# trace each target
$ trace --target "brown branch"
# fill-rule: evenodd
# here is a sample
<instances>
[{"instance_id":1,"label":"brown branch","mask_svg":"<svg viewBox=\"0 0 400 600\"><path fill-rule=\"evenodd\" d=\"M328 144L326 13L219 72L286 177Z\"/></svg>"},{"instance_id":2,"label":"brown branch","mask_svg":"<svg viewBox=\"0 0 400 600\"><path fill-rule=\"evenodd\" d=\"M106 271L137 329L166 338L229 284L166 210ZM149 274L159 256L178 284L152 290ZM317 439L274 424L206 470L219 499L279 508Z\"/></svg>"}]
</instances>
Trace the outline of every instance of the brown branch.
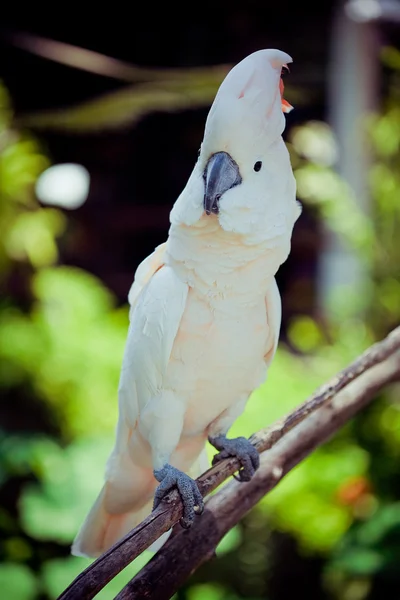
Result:
<instances>
[{"instance_id":1,"label":"brown branch","mask_svg":"<svg viewBox=\"0 0 400 600\"><path fill-rule=\"evenodd\" d=\"M58 600L90 600L114 577L165 532L178 522L182 514L182 507L178 493L174 490L156 510L126 536L84 570L60 596ZM313 394L310 398L291 413L271 427L260 431L252 436L251 440L260 453L271 448L280 440L287 437L295 425L297 431L301 422L305 419L309 422L311 413L327 405L327 409L331 410L332 398L364 373L368 376L369 371L374 371L375 365L386 364L385 360L400 349L400 326L382 341L372 346L356 360ZM213 467L197 479L203 497L214 490L240 467L235 458L224 461ZM250 485L257 485L263 472L261 469L259 473L249 484L241 484L236 493L237 503L243 504L244 512L248 511L247 491L242 501L243 489L248 490ZM207 503L207 511L196 523L197 535L201 537L200 524L204 522L205 529L210 515L210 503L215 503L214 498L220 497L221 492ZM315 431L317 441L310 450L323 441L330 433L325 436ZM173 539L165 547L165 551L173 543ZM164 550L155 556L164 556ZM233 484L229 484L225 489L230 490ZM267 454L269 465L271 453ZM390 381L388 378L381 386ZM196 546L200 542L196 538ZM292 467L288 466L285 473ZM345 409L342 413L348 415ZM208 555L201 560L207 560ZM342 424L341 420L336 429ZM261 497L267 490L262 492Z\"/></svg>"},{"instance_id":2,"label":"brown branch","mask_svg":"<svg viewBox=\"0 0 400 600\"><path fill-rule=\"evenodd\" d=\"M127 600L156 598L160 600L169 599L193 572L202 564L214 555L216 546L225 534L268 492L276 486L282 477L320 445L324 442L373 398L376 392L388 383L400 377L400 352L391 357L371 368L336 395L333 399L300 423L269 450L261 455L260 468L249 483L243 484L233 480L206 502L206 510L189 531L181 531L171 539L127 585L117 596L115 600Z\"/></svg>"}]
</instances>

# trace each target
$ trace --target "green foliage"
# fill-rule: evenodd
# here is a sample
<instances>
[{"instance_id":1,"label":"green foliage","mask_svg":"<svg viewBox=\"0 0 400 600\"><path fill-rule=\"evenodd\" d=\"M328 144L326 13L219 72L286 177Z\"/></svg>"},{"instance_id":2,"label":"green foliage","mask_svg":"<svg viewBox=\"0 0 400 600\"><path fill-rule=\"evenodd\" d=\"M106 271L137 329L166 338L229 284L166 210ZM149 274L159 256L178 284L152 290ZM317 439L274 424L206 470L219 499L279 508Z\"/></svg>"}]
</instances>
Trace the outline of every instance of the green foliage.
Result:
<instances>
[{"instance_id":1,"label":"green foliage","mask_svg":"<svg viewBox=\"0 0 400 600\"><path fill-rule=\"evenodd\" d=\"M4 598L14 598L20 600L34 600L38 590L38 582L31 570L24 565L10 562L6 562L0 565L0 586L1 592Z\"/></svg>"},{"instance_id":2,"label":"green foliage","mask_svg":"<svg viewBox=\"0 0 400 600\"><path fill-rule=\"evenodd\" d=\"M279 529L294 532L303 549L307 550L328 551L334 547L348 529L353 520L353 515L348 506L342 504L337 497L338 490L343 483L354 477L366 474L368 463L368 455L362 449L346 440L341 440L340 443L332 444L315 453L294 470L282 483L265 498L262 504L268 512L272 511L273 522ZM308 527L303 527L306 522Z\"/></svg>"},{"instance_id":3,"label":"green foliage","mask_svg":"<svg viewBox=\"0 0 400 600\"><path fill-rule=\"evenodd\" d=\"M73 443L63 448L50 439L35 440L30 446L34 457L33 467L39 483L27 484L22 492L19 503L22 527L29 536L39 540L50 540L68 544L76 533L84 516L83 511L89 506L101 487L103 478L103 468L111 446L111 440L103 441L97 437L93 440L85 439Z\"/></svg>"},{"instance_id":4,"label":"green foliage","mask_svg":"<svg viewBox=\"0 0 400 600\"><path fill-rule=\"evenodd\" d=\"M33 304L31 314L27 315L13 307L5 309L0 316L0 337L4 342L0 348L4 384L14 385L19 381L29 380L41 398L53 407L65 435L90 434L93 424L93 414L96 414L96 432L111 431L116 420L116 406L113 400L117 386L126 333L127 309L113 309L114 300L112 296L96 278L80 270L66 267L40 269L32 278Z\"/></svg>"},{"instance_id":5,"label":"green foliage","mask_svg":"<svg viewBox=\"0 0 400 600\"><path fill-rule=\"evenodd\" d=\"M400 558L400 503L395 503L380 507L368 521L357 524L344 536L334 553L331 568L338 568L347 574L356 575L371 575L383 570L397 570Z\"/></svg>"},{"instance_id":6,"label":"green foliage","mask_svg":"<svg viewBox=\"0 0 400 600\"><path fill-rule=\"evenodd\" d=\"M153 82L140 83L86 102L78 106L70 107L62 111L48 112L25 116L24 125L42 129L50 128L77 131L93 131L113 129L131 125L150 112L159 111L166 111L175 112L194 107L209 106L213 99L220 83L229 69L225 66L200 70L194 72L190 69L176 72L166 80Z\"/></svg>"},{"instance_id":7,"label":"green foliage","mask_svg":"<svg viewBox=\"0 0 400 600\"><path fill-rule=\"evenodd\" d=\"M136 83L77 105L53 111L45 111L26 115L23 119L24 126L39 129L62 130L76 132L93 132L117 129L135 124L142 118L150 113L159 111L178 112L189 109L210 106L221 82L233 65L220 65L199 68L159 70L130 67L128 79ZM305 104L306 96L298 89L290 87L290 96L298 105Z\"/></svg>"},{"instance_id":8,"label":"green foliage","mask_svg":"<svg viewBox=\"0 0 400 600\"><path fill-rule=\"evenodd\" d=\"M33 187L38 176L49 164L47 159L41 151L38 143L26 133L22 133L12 128L12 110L9 96L6 90L0 83L0 271L0 282L6 274L11 260L23 260L27 259L37 266L54 262L58 256L54 238L62 232L64 223L62 214L57 211L40 209L33 193Z\"/></svg>"}]
</instances>

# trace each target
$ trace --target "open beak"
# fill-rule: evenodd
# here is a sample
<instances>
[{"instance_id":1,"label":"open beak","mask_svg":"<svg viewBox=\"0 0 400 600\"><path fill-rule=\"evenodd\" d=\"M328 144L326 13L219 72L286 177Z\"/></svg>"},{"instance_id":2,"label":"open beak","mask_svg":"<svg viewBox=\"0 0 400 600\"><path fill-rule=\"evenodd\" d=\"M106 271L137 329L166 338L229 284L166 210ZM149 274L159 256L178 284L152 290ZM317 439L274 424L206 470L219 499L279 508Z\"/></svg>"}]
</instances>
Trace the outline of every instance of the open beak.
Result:
<instances>
[{"instance_id":1,"label":"open beak","mask_svg":"<svg viewBox=\"0 0 400 600\"><path fill-rule=\"evenodd\" d=\"M219 202L222 195L227 191L233 187L240 184L242 180L238 165L227 152L220 151L212 155L208 161L203 175L205 183L204 205L204 209L207 215L214 214L218 214L219 210Z\"/></svg>"},{"instance_id":2,"label":"open beak","mask_svg":"<svg viewBox=\"0 0 400 600\"><path fill-rule=\"evenodd\" d=\"M281 101L282 111L285 113L289 113L292 109L293 111L293 106L286 101L283 97L284 91L284 84L282 79L281 77L279 86L281 97Z\"/></svg>"}]
</instances>

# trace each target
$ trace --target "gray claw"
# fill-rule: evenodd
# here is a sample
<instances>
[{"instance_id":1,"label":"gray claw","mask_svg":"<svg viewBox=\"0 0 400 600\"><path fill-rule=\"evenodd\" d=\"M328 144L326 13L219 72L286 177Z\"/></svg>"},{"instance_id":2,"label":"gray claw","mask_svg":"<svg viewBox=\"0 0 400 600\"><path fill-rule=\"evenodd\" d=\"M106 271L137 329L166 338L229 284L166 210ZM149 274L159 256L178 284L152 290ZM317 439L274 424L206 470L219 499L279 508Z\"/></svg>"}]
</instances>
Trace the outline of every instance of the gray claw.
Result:
<instances>
[{"instance_id":1,"label":"gray claw","mask_svg":"<svg viewBox=\"0 0 400 600\"><path fill-rule=\"evenodd\" d=\"M160 483L155 492L154 498L153 511L159 504L172 488L177 487L179 493L183 504L183 516L180 521L182 527L189 528L192 524L196 514L201 514L204 509L204 503L196 482L189 476L173 466L167 464L161 469L154 471L155 477Z\"/></svg>"},{"instance_id":2,"label":"gray claw","mask_svg":"<svg viewBox=\"0 0 400 600\"><path fill-rule=\"evenodd\" d=\"M214 456L212 463L213 465L222 460L231 457L235 457L241 462L241 468L235 478L240 481L249 481L252 477L259 466L260 461L258 452L248 439L243 437L239 437L234 439L227 439L223 434L214 438L209 437L209 442L220 452Z\"/></svg>"}]
</instances>

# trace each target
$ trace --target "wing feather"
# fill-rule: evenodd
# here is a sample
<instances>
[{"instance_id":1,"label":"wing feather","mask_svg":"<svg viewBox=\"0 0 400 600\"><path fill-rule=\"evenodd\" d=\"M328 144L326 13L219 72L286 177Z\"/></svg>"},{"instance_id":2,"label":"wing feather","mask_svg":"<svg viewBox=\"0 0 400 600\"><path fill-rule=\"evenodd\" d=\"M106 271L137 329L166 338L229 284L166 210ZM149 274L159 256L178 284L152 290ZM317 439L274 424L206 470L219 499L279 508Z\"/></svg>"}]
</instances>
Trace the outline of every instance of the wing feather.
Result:
<instances>
[{"instance_id":1,"label":"wing feather","mask_svg":"<svg viewBox=\"0 0 400 600\"><path fill-rule=\"evenodd\" d=\"M155 248L154 252L141 262L136 271L133 283L128 294L128 300L131 307L130 313L132 314L132 310L136 303L141 291L151 278L164 264L164 258L166 243L163 243Z\"/></svg>"},{"instance_id":2,"label":"wing feather","mask_svg":"<svg viewBox=\"0 0 400 600\"><path fill-rule=\"evenodd\" d=\"M163 265L155 272L135 298L135 304L132 310L120 380L119 393L119 400L120 418L126 418L130 427L134 427L140 412L151 398L158 394L162 388L163 380L171 354L172 348L186 304L188 286L177 277L171 267Z\"/></svg>"}]
</instances>

